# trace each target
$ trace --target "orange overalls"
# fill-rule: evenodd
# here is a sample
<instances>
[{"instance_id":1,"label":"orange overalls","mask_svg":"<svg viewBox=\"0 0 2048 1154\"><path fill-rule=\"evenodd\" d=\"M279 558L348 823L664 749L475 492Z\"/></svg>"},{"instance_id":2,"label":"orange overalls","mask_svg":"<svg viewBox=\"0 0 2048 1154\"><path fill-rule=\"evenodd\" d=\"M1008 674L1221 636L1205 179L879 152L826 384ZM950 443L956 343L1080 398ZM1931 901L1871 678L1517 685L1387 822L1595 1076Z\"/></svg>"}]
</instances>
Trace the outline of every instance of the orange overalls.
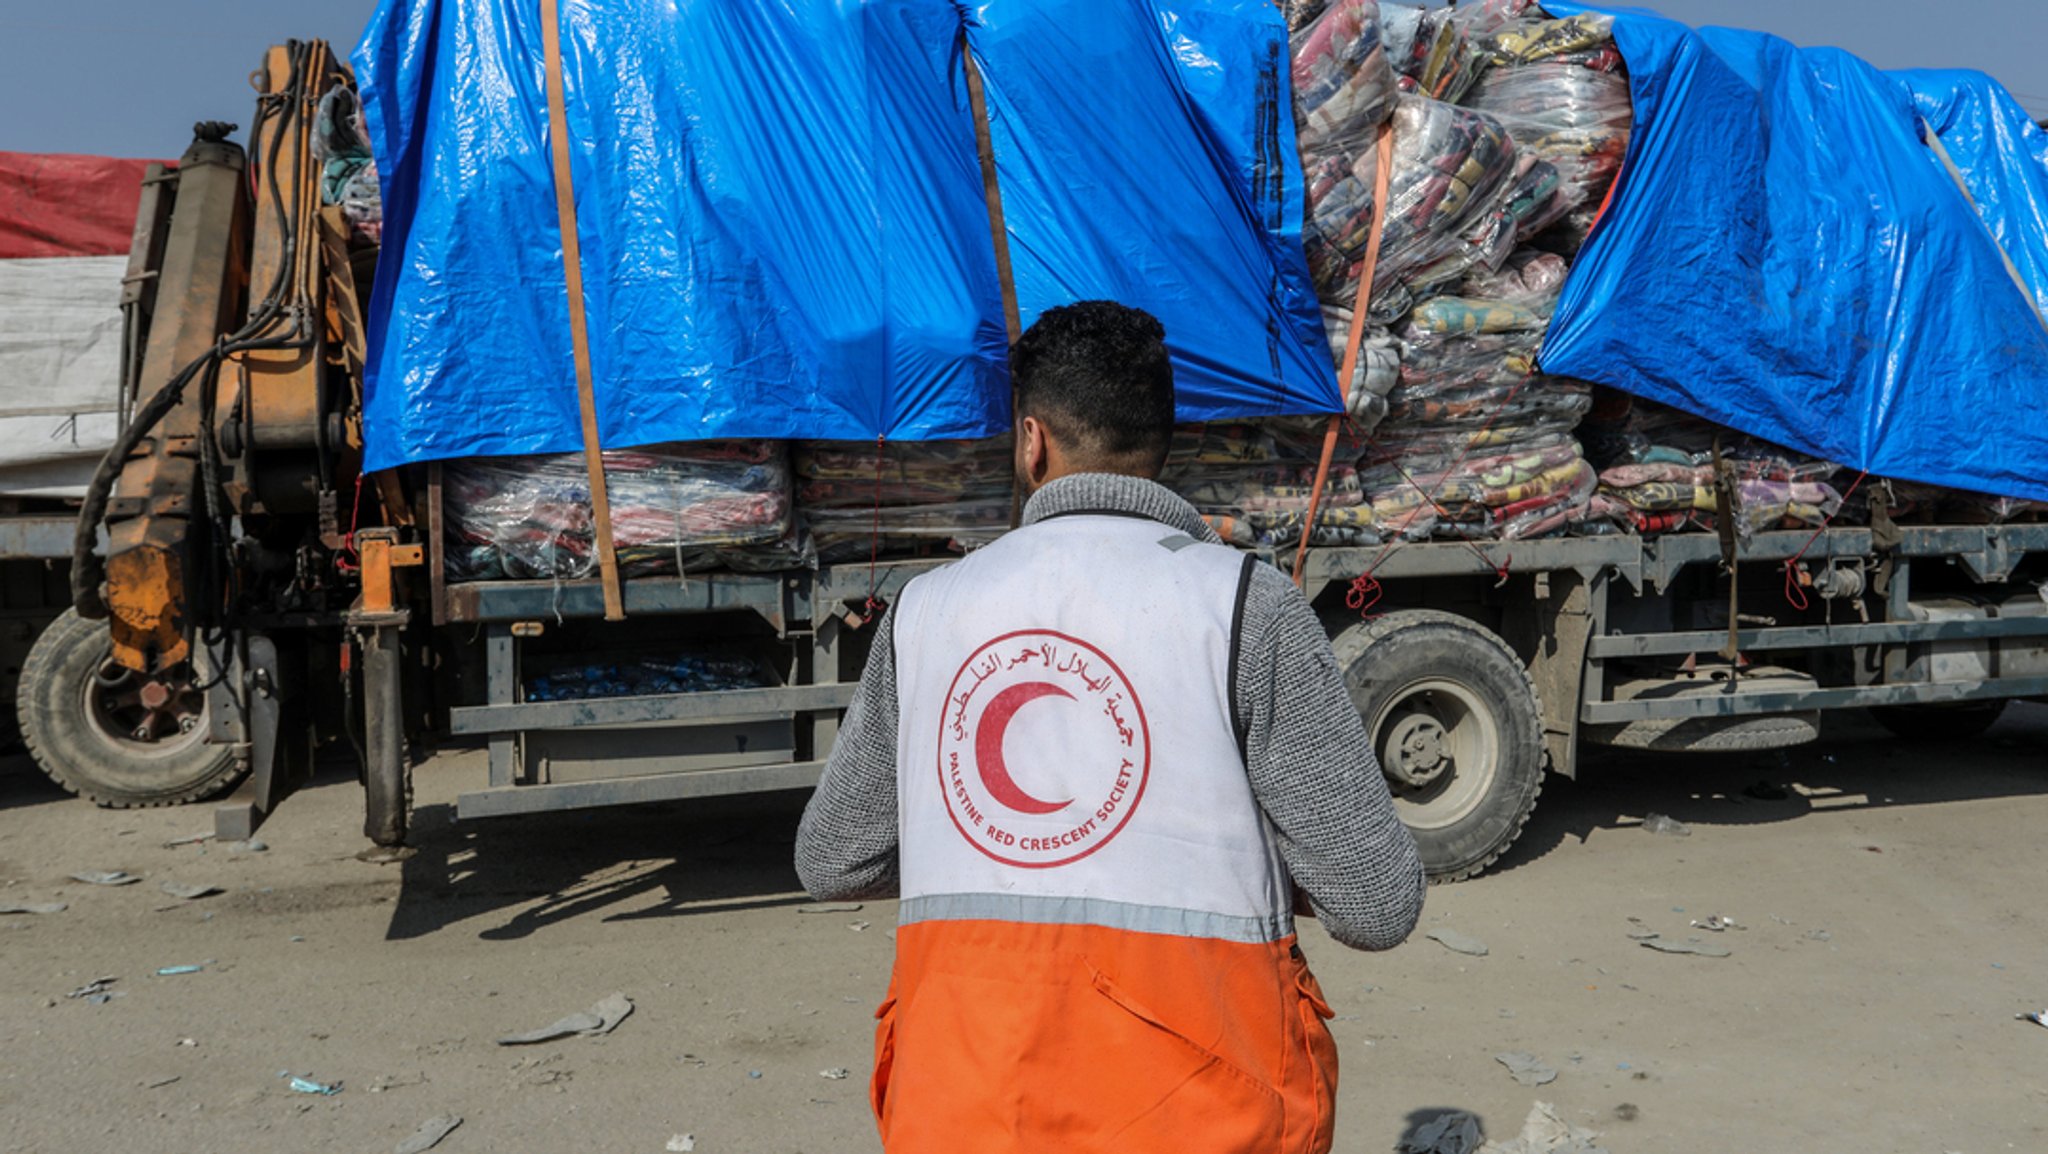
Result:
<instances>
[{"instance_id":1,"label":"orange overalls","mask_svg":"<svg viewBox=\"0 0 2048 1154\"><path fill-rule=\"evenodd\" d=\"M1330 1148L1337 1069L1326 1004L1295 943L1289 909L1292 886L1247 781L1232 708L1235 634L1249 559L1138 517L1087 514L1048 518L912 583L897 604L898 779L903 899L891 991L880 1009L872 1100L890 1154L1324 1152Z\"/></svg>"}]
</instances>

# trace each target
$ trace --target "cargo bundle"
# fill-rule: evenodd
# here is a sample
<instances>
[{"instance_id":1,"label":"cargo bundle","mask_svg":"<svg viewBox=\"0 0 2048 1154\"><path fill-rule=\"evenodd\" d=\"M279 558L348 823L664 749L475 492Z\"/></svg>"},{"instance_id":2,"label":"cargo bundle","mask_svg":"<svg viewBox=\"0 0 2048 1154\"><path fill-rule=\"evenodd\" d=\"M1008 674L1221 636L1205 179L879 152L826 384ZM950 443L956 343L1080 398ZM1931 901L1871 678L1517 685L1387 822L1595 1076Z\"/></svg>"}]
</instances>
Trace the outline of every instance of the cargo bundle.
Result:
<instances>
[{"instance_id":1,"label":"cargo bundle","mask_svg":"<svg viewBox=\"0 0 2048 1154\"><path fill-rule=\"evenodd\" d=\"M1866 522L1874 499L1895 519L1919 515L1994 521L2035 516L2038 504L1875 478L1614 389L1541 370L1555 319L1587 303L1565 299L1574 266L1608 203L1634 130L1629 67L1608 14L1519 0L1430 9L1365 0L1298 0L1283 5L1299 185L1299 255L1342 398L1342 423L1327 439L1321 416L1231 418L1186 426L1176 438L1165 478L1234 545L1267 550L1438 539L1475 541L1716 529L1729 516L1737 532ZM679 467L670 449L607 454L622 556L637 573L843 562L878 556L961 552L1005 532L1015 515L1008 439L903 441L793 441L780 473L732 461L733 478L711 480L721 456ZM589 497L572 457L452 465L448 573L459 578L590 575L594 556L570 506ZM360 108L338 96L321 107L326 201L342 206L358 234L375 240L382 221ZM1168 326L1185 394L1212 386L1189 375L1190 321Z\"/></svg>"}]
</instances>

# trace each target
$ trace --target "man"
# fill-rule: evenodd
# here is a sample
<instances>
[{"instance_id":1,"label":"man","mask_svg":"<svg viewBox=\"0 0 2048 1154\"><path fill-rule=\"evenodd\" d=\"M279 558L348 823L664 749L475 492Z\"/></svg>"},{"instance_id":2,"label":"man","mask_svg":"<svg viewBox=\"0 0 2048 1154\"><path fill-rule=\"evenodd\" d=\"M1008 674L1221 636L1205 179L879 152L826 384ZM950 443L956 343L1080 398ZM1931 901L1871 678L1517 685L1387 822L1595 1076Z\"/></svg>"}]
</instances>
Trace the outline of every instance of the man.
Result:
<instances>
[{"instance_id":1,"label":"man","mask_svg":"<svg viewBox=\"0 0 2048 1154\"><path fill-rule=\"evenodd\" d=\"M871 1102L891 1154L1328 1152L1337 1069L1326 1004L1295 942L1291 917L1297 885L1334 938L1359 949L1393 948L1419 917L1425 880L1413 841L1399 821L1316 616L1286 576L1224 546L1188 504L1158 484L1175 419L1171 371L1160 323L1141 311L1099 300L1048 310L1012 348L1018 480L1031 494L1021 528L958 563L914 579L879 625L864 675L797 838L797 871L818 900L902 896L895 968L879 1017Z\"/></svg>"}]
</instances>

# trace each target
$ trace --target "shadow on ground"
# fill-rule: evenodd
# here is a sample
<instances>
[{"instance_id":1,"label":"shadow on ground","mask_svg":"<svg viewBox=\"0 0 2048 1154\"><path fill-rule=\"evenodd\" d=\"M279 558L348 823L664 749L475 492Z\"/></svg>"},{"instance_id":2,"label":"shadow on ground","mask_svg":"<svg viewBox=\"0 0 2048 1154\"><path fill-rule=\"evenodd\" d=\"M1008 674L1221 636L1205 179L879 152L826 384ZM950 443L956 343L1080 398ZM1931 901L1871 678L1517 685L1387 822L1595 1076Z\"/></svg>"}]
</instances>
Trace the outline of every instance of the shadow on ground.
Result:
<instances>
[{"instance_id":1,"label":"shadow on ground","mask_svg":"<svg viewBox=\"0 0 2048 1154\"><path fill-rule=\"evenodd\" d=\"M0 755L0 810L50 803L73 796L41 771L28 754Z\"/></svg>"},{"instance_id":2,"label":"shadow on ground","mask_svg":"<svg viewBox=\"0 0 2048 1154\"><path fill-rule=\"evenodd\" d=\"M483 940L518 940L555 923L586 916L622 921L807 903L792 865L794 833L806 794L795 792L455 823L448 805L416 810L412 841L419 851L403 865L403 886L386 937L415 939L481 918ZM1602 751L1588 758L1577 781L1552 776L1523 836L1492 872L1519 869L1569 840L1583 840L1596 829L1627 828L1652 811L1702 826L1826 820L1828 810L1936 803L2048 793L2048 706L2017 706L1988 735L1966 742L1933 746L1902 743L1854 713L1831 716L1821 744L1758 754L1645 754ZM1776 801L1744 795L1759 781L1785 793Z\"/></svg>"},{"instance_id":3,"label":"shadow on ground","mask_svg":"<svg viewBox=\"0 0 2048 1154\"><path fill-rule=\"evenodd\" d=\"M1663 813L1689 825L1760 825L1806 818L1823 821L1833 811L2029 796L2048 793L2048 706L2017 704L1985 735L1960 742L1905 743L1852 709L1826 714L1821 741L1791 749L1739 754L1653 753L1597 749L1584 751L1577 781L1552 774L1521 838L1489 872L1497 873L1527 865L1568 840L1584 841L1594 830L1633 827L1649 812Z\"/></svg>"},{"instance_id":4,"label":"shadow on ground","mask_svg":"<svg viewBox=\"0 0 2048 1154\"><path fill-rule=\"evenodd\" d=\"M456 823L450 805L416 809L410 841L418 851L402 864L402 890L386 935L389 940L422 937L461 922L510 910L510 916L478 932L486 940L518 940L552 924L592 915L608 920L636 920L807 903L792 863L795 829L807 793L797 791Z\"/></svg>"}]
</instances>

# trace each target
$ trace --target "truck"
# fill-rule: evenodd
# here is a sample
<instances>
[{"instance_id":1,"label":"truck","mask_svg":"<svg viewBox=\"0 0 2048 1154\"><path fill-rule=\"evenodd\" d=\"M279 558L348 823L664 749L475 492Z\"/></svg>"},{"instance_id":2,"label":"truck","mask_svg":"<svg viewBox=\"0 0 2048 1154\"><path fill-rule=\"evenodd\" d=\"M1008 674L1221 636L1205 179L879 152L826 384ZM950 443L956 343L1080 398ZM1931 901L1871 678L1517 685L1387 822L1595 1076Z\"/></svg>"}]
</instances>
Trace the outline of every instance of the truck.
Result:
<instances>
[{"instance_id":1,"label":"truck","mask_svg":"<svg viewBox=\"0 0 2048 1154\"><path fill-rule=\"evenodd\" d=\"M148 281L127 277L131 232L149 161L98 156L0 152L0 698L11 715L0 722L6 745L17 745L12 712L21 671L35 641L69 603L68 574L79 502L95 467L116 436L123 400L118 391L122 363L131 350L120 299L150 292Z\"/></svg>"},{"instance_id":2,"label":"truck","mask_svg":"<svg viewBox=\"0 0 2048 1154\"><path fill-rule=\"evenodd\" d=\"M321 195L311 142L321 98L352 76L323 42L273 46L255 75L260 95L245 147L225 123L203 122L176 166L151 166L144 182L128 276L154 289L123 300L137 354L123 363L122 395L134 401L81 509L72 540L72 605L39 638L20 687L21 720L39 765L64 786L105 807L214 800L217 835L245 839L307 778L316 752L351 748L360 762L370 856L405 854L413 773L434 747L475 741L488 749L488 783L457 798L459 820L808 788L819 778L868 652L873 608L946 557L889 557L768 572L718 571L654 577L452 580L447 555L448 490L439 463L363 475L362 370L373 255ZM1863 709L1902 737L1955 741L1984 731L2011 701L2048 696L2048 523L1965 524L1898 517L1875 482L1867 525L1796 530L1685 532L1255 550L1295 576L1319 612L1387 783L1435 881L1472 878L1515 843L1550 774L1573 778L1592 746L1654 751L1766 750L1815 741L1827 712ZM533 670L574 654L657 654L707 644L752 664L769 684L746 688L592 696L534 693Z\"/></svg>"}]
</instances>

